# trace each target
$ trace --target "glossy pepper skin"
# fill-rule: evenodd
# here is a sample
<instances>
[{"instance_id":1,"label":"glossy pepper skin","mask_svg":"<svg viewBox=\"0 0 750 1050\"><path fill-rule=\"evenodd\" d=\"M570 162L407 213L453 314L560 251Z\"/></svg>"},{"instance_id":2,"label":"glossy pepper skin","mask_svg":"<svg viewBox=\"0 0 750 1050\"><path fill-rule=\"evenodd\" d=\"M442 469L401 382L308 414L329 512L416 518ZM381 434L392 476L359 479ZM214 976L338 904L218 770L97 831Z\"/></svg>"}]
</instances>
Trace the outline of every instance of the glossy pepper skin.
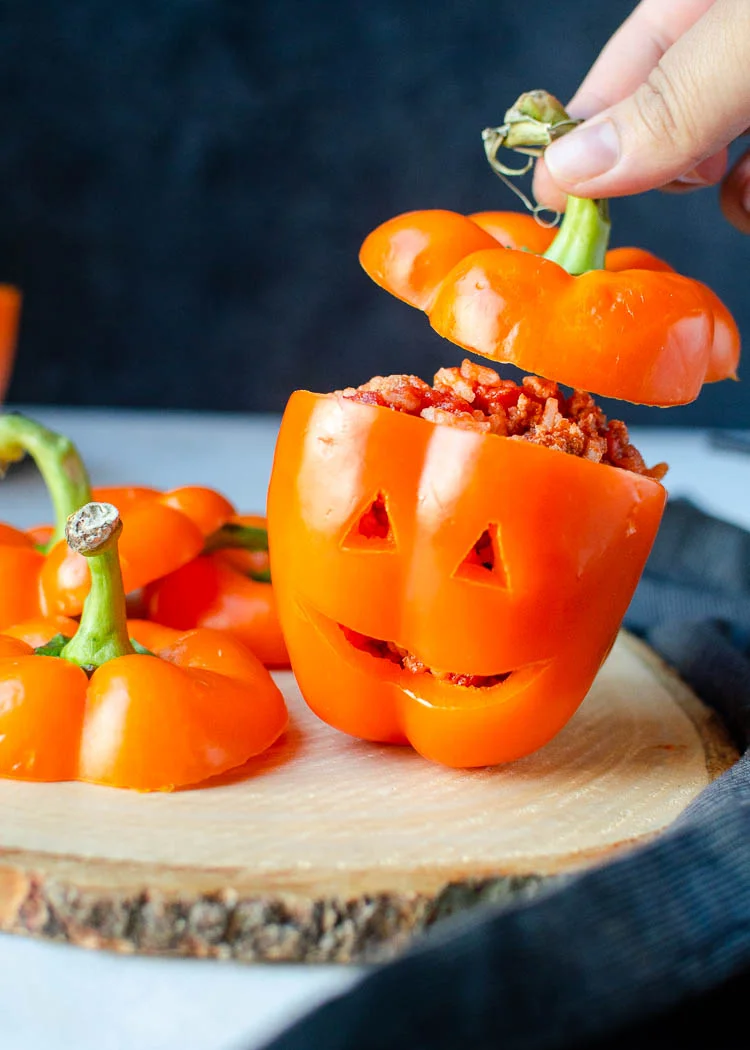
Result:
<instances>
[{"instance_id":1,"label":"glossy pepper skin","mask_svg":"<svg viewBox=\"0 0 750 1050\"><path fill-rule=\"evenodd\" d=\"M256 530L260 538L259 543L265 550L251 550L224 548L201 556L148 586L144 595L147 617L154 622L177 628L207 627L229 632L249 646L265 666L278 669L289 667L289 658L280 625L268 565L266 519L255 514L231 517L228 526L239 526L239 530Z\"/></svg>"},{"instance_id":2,"label":"glossy pepper skin","mask_svg":"<svg viewBox=\"0 0 750 1050\"><path fill-rule=\"evenodd\" d=\"M218 631L198 630L181 633L156 625L125 622L125 596L116 560L117 514L108 504L89 504L73 520L88 512L99 516L84 538L92 544L85 554L91 561L92 583L80 624L61 618L30 621L0 635L0 750L0 776L37 781L77 780L140 791L168 790L197 783L240 765L272 744L286 726L287 716L283 697L263 665L240 642ZM46 654L34 648L54 637ZM137 651L130 638L149 648L150 652Z\"/></svg>"},{"instance_id":3,"label":"glossy pepper skin","mask_svg":"<svg viewBox=\"0 0 750 1050\"><path fill-rule=\"evenodd\" d=\"M184 486L167 491L141 486L96 486L92 492L92 499L117 505L121 515L130 513L136 508L155 504L172 509L190 519L199 530L202 536L207 537L222 527L235 513L234 507L222 494L211 488L203 486Z\"/></svg>"},{"instance_id":4,"label":"glossy pepper skin","mask_svg":"<svg viewBox=\"0 0 750 1050\"><path fill-rule=\"evenodd\" d=\"M88 568L84 559L68 548L64 541L55 542L47 553L36 545L42 530L21 531L4 524L0 529L0 578L4 584L0 592L0 629L35 614L79 616L90 585ZM123 538L121 558L126 591L135 591L197 557L203 549L206 537L199 524L175 505L181 496L181 489L143 499L130 505L123 513L123 519L130 525ZM211 490L205 490L207 502L214 504L218 499L226 503L227 518L234 512L232 506ZM94 490L97 495L102 492L116 497L117 489ZM190 489L191 498L195 498L195 489Z\"/></svg>"},{"instance_id":5,"label":"glossy pepper skin","mask_svg":"<svg viewBox=\"0 0 750 1050\"><path fill-rule=\"evenodd\" d=\"M174 571L199 556L209 535L222 526L234 513L234 507L221 494L210 488L190 486L164 492L126 487L100 487L93 489L92 498L122 506L122 520L128 527L123 533L120 549L120 559L127 594L138 591L151 582ZM40 605L43 611L53 615L75 616L79 614L89 588L89 573L85 560L60 540L46 555L39 576Z\"/></svg>"},{"instance_id":6,"label":"glossy pepper skin","mask_svg":"<svg viewBox=\"0 0 750 1050\"><path fill-rule=\"evenodd\" d=\"M0 527L0 595L0 630L7 626L41 613L41 605L38 582L45 556L36 546L32 536L3 523Z\"/></svg>"},{"instance_id":7,"label":"glossy pepper skin","mask_svg":"<svg viewBox=\"0 0 750 1050\"><path fill-rule=\"evenodd\" d=\"M92 492L86 469L75 446L66 438L21 415L0 415L0 463L14 462L29 452L39 467L53 502L55 525L22 531L0 523L0 629L35 615L79 616L89 587L89 572L85 559L70 549L63 537L66 518L90 500ZM98 498L114 500L123 506L122 516L129 526L123 537L120 554L126 590L130 593L200 555L207 538L234 514L234 508L222 495L209 488L190 486L163 493L151 489L124 487L93 490Z\"/></svg>"},{"instance_id":8,"label":"glossy pepper skin","mask_svg":"<svg viewBox=\"0 0 750 1050\"><path fill-rule=\"evenodd\" d=\"M447 210L409 212L386 221L366 238L360 253L361 264L371 278L392 294L427 313L432 328L452 342L496 362L506 362L571 387L636 403L664 406L688 403L697 397L704 383L734 377L741 351L738 329L728 309L706 285L674 272L669 265L640 249L617 249L606 253L606 267L574 276L556 262L536 253L550 248L556 232L540 228L531 216L491 211L468 217Z\"/></svg>"},{"instance_id":9,"label":"glossy pepper skin","mask_svg":"<svg viewBox=\"0 0 750 1050\"><path fill-rule=\"evenodd\" d=\"M456 768L504 763L534 751L553 737L576 711L613 643L655 537L665 502L665 489L655 480L521 441L446 426L338 396L294 392L283 416L272 472L268 502L271 567L281 623L300 690L311 708L332 727L369 740L410 744L427 758ZM509 677L489 687L463 686L365 652L351 642L342 629L403 647L428 667L458 674ZM387 537L369 537L358 525L378 498L385 506L390 524ZM496 563L491 571L473 563L469 554L486 529L492 537Z\"/></svg>"}]
</instances>

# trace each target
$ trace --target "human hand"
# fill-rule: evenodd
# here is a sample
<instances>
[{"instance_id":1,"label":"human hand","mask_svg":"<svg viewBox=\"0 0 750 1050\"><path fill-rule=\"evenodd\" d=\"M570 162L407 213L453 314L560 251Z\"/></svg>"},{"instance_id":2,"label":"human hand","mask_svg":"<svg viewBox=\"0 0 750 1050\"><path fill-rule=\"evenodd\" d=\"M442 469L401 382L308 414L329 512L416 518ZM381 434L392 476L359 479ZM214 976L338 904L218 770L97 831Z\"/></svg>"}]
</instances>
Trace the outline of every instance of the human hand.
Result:
<instances>
[{"instance_id":1,"label":"human hand","mask_svg":"<svg viewBox=\"0 0 750 1050\"><path fill-rule=\"evenodd\" d=\"M727 145L750 128L750 0L643 0L608 42L567 108L570 114L586 122L549 146L536 168L534 186L536 197L547 206L563 209L566 194L589 198L621 196L658 188L679 192L714 185L723 179L720 204L727 219L743 232L750 233L750 151L746 152L727 175Z\"/></svg>"}]
</instances>

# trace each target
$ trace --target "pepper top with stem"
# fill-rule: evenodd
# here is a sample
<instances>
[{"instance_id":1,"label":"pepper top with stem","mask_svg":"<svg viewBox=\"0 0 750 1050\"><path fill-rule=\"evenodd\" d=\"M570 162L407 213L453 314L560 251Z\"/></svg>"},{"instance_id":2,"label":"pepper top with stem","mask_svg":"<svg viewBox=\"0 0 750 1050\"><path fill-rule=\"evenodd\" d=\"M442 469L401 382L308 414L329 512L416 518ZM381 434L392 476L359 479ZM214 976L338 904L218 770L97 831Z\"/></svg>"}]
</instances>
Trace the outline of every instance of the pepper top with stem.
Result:
<instances>
[{"instance_id":1,"label":"pepper top with stem","mask_svg":"<svg viewBox=\"0 0 750 1050\"><path fill-rule=\"evenodd\" d=\"M359 251L360 264L375 282L395 296L425 312L433 329L453 344L495 362L504 362L574 389L646 405L665 406L689 403L698 396L703 384L735 376L740 350L739 331L727 307L703 284L673 271L669 265L640 249L607 251L610 225L606 201L570 198L562 225L554 238L529 214L483 211L468 216L442 209L415 210L389 219L367 235ZM484 130L485 153L502 179L530 169L510 170L496 158L501 145L534 157L555 139L575 125L558 101L546 92L528 92L507 111L503 126Z\"/></svg>"},{"instance_id":2,"label":"pepper top with stem","mask_svg":"<svg viewBox=\"0 0 750 1050\"><path fill-rule=\"evenodd\" d=\"M546 91L537 90L523 93L506 112L503 126L484 129L482 134L486 155L493 170L505 180L529 170L531 162L518 170L511 169L497 159L497 151L503 147L534 157L541 156L545 148L562 135L573 129L579 121L571 119L558 99ZM557 263L572 275L579 275L593 269L604 269L611 227L608 204L605 199L593 200L569 196L565 213L558 233L543 256Z\"/></svg>"}]
</instances>

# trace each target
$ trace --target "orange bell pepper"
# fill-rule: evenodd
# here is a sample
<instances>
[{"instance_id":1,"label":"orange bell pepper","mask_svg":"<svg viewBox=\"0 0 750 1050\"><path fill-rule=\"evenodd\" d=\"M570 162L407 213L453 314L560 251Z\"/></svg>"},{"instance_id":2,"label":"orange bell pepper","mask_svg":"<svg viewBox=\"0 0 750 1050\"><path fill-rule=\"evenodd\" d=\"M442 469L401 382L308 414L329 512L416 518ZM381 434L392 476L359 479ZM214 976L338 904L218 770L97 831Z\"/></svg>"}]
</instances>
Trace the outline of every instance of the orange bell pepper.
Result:
<instances>
[{"instance_id":1,"label":"orange bell pepper","mask_svg":"<svg viewBox=\"0 0 750 1050\"><path fill-rule=\"evenodd\" d=\"M117 787L148 791L195 785L212 776L241 765L270 746L287 726L285 699L262 664L241 643L220 632L198 630L181 633L154 625L134 624L132 633L154 646L155 653L145 651L142 642L134 644L125 616L125 594L116 547L122 523L114 506L92 502L73 515L68 524L68 541L90 565L91 585L79 624L59 618L45 625L37 620L0 635L0 694L9 700L0 707L0 776L18 779L49 781L76 779ZM56 634L42 647L33 648L45 634Z\"/></svg>"},{"instance_id":2,"label":"orange bell pepper","mask_svg":"<svg viewBox=\"0 0 750 1050\"><path fill-rule=\"evenodd\" d=\"M740 351L738 328L726 306L704 284L681 275L650 254L633 248L606 252L610 227L607 202L571 198L557 235L540 228L531 217L488 212L466 217L446 210L409 212L385 222L366 238L359 253L362 266L373 280L397 297L426 312L433 329L456 344L498 362L502 361L577 389L637 403L665 406L688 403L698 396L703 383L735 377ZM568 119L560 104L547 95L548 110L540 115L538 93L531 93L516 104L514 121L496 130L506 143L525 152L540 142L549 142L550 128Z\"/></svg>"},{"instance_id":3,"label":"orange bell pepper","mask_svg":"<svg viewBox=\"0 0 750 1050\"><path fill-rule=\"evenodd\" d=\"M289 666L289 658L279 622L269 569L266 521L263 516L234 516L223 528L214 533L206 548L209 552L149 585L143 596L148 620L176 628L207 627L227 631L248 645L268 668L285 668Z\"/></svg>"},{"instance_id":4,"label":"orange bell pepper","mask_svg":"<svg viewBox=\"0 0 750 1050\"><path fill-rule=\"evenodd\" d=\"M92 493L86 469L76 448L68 439L21 415L0 415L0 462L13 462L28 452L36 462L48 488L54 508L55 526L22 532L7 525L0 527L0 628L39 614L79 616L89 587L89 571L86 560L70 549L63 538L66 518L91 499ZM118 500L123 506L123 518L129 526L124 536L120 554L126 588L129 594L200 555L208 536L217 530L235 513L232 505L215 490L192 486L161 494L158 490L123 487L94 489L94 494Z\"/></svg>"},{"instance_id":5,"label":"orange bell pepper","mask_svg":"<svg viewBox=\"0 0 750 1050\"><path fill-rule=\"evenodd\" d=\"M21 295L18 289L4 283L0 288L0 403L3 399L11 376L15 354L21 306Z\"/></svg>"},{"instance_id":6,"label":"orange bell pepper","mask_svg":"<svg viewBox=\"0 0 750 1050\"><path fill-rule=\"evenodd\" d=\"M147 487L123 486L96 486L91 493L96 501L115 503L120 510L121 516L130 513L137 507L142 507L156 503L177 511L191 520L197 527L204 537L208 537L222 527L234 514L234 507L223 495L213 489L201 486L185 486L166 492Z\"/></svg>"},{"instance_id":7,"label":"orange bell pepper","mask_svg":"<svg viewBox=\"0 0 750 1050\"><path fill-rule=\"evenodd\" d=\"M351 735L375 741L409 743L428 758L456 767L491 765L526 755L552 738L575 712L613 643L655 537L666 499L664 487L653 479L518 440L440 424L343 397L297 391L286 406L276 449L268 502L271 567L278 608L295 675L307 703L326 722ZM475 556L482 536L492 548L491 565Z\"/></svg>"}]
</instances>

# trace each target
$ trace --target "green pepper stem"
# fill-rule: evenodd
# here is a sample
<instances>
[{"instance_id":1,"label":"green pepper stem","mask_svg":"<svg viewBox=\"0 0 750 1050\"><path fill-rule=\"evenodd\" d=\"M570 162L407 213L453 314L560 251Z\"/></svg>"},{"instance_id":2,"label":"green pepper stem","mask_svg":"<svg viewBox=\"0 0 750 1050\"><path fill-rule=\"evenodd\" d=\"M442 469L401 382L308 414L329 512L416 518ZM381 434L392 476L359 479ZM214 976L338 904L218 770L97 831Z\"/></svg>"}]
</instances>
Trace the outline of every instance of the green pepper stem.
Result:
<instances>
[{"instance_id":1,"label":"green pepper stem","mask_svg":"<svg viewBox=\"0 0 750 1050\"><path fill-rule=\"evenodd\" d=\"M117 509L110 504L93 502L86 505L71 516L67 523L66 538L70 547L88 559L91 578L91 588L85 601L78 629L74 637L61 649L60 656L88 670L95 669L110 660L137 652L128 637L126 607L126 598L117 547L122 525Z\"/></svg>"},{"instance_id":2,"label":"green pepper stem","mask_svg":"<svg viewBox=\"0 0 750 1050\"><path fill-rule=\"evenodd\" d=\"M204 546L204 552L209 553L216 550L231 548L257 552L268 552L268 537L267 530L261 527L249 526L230 522L218 529L206 538Z\"/></svg>"},{"instance_id":3,"label":"green pepper stem","mask_svg":"<svg viewBox=\"0 0 750 1050\"><path fill-rule=\"evenodd\" d=\"M11 463L20 461L26 453L32 457L45 483L53 505L55 525L48 549L64 537L67 518L91 499L90 482L83 462L74 444L67 438L20 414L5 413L0 416L0 472Z\"/></svg>"},{"instance_id":4,"label":"green pepper stem","mask_svg":"<svg viewBox=\"0 0 750 1050\"><path fill-rule=\"evenodd\" d=\"M611 226L607 201L587 199L568 196L566 210L559 230L550 246L543 254L545 258L557 263L572 275L578 275L594 269L604 269Z\"/></svg>"},{"instance_id":5,"label":"green pepper stem","mask_svg":"<svg viewBox=\"0 0 750 1050\"><path fill-rule=\"evenodd\" d=\"M268 534L265 528L229 522L207 537L204 546L204 554L224 549L238 549L254 552L268 552ZM266 568L257 570L251 570L247 572L248 577L257 582L271 583L270 569Z\"/></svg>"},{"instance_id":6,"label":"green pepper stem","mask_svg":"<svg viewBox=\"0 0 750 1050\"><path fill-rule=\"evenodd\" d=\"M488 128L483 131L485 150L490 164L497 173L506 178L525 173L531 165L531 161L522 169L510 169L497 159L497 151L501 146L529 156L539 157L553 141L572 130L580 122L569 117L560 101L546 91L537 90L523 93L506 112L504 125L496 128ZM611 226L607 201L580 198L568 196L565 214L557 235L543 257L555 262L573 275L604 267Z\"/></svg>"}]
</instances>

